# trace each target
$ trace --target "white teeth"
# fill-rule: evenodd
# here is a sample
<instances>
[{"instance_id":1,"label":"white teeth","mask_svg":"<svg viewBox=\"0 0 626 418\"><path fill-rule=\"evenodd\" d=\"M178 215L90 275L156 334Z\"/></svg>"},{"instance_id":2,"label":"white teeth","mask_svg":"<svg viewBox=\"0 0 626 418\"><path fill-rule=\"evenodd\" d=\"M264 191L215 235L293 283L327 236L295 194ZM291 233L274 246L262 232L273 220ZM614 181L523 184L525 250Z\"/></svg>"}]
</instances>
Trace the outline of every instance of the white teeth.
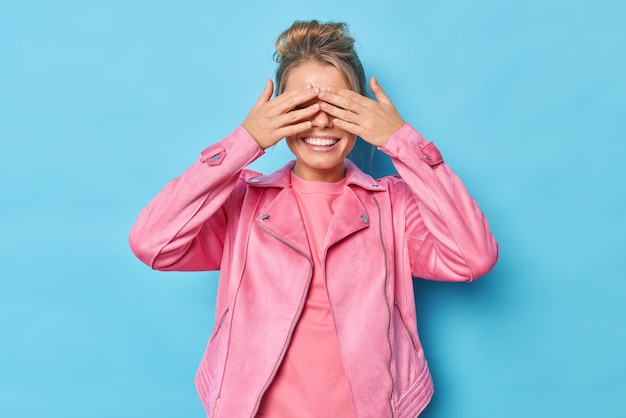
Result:
<instances>
[{"instance_id":1,"label":"white teeth","mask_svg":"<svg viewBox=\"0 0 626 418\"><path fill-rule=\"evenodd\" d=\"M333 139L313 138L304 138L304 141L308 144L314 146L331 146L337 143L338 141L337 139Z\"/></svg>"}]
</instances>

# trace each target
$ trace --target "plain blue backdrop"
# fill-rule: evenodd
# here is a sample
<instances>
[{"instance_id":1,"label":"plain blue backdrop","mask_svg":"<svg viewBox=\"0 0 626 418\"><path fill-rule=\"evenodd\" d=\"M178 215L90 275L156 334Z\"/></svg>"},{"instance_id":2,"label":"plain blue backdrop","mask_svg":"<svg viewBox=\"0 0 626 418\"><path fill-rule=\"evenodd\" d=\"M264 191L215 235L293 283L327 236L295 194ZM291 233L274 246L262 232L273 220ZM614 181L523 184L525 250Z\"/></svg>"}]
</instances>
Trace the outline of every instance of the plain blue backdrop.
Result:
<instances>
[{"instance_id":1,"label":"plain blue backdrop","mask_svg":"<svg viewBox=\"0 0 626 418\"><path fill-rule=\"evenodd\" d=\"M4 0L0 4L0 200L0 418L61 417L204 417L192 382L214 319L215 273L163 273L151 271L131 255L126 237L138 213L168 180L179 175L203 150L239 125L276 67L272 59L274 38L296 19L340 20L349 24L368 75L376 75L404 118L435 143L485 211L502 250L499 263L489 275L474 283L458 285L416 281L420 333L434 374L436 394L424 418L618 417L626 415L626 360L625 188L626 3L621 1L504 0L368 1L266 2L189 0L155 1ZM255 170L272 171L291 158L281 143L254 164ZM380 156L374 170L383 175L390 167Z\"/></svg>"}]
</instances>

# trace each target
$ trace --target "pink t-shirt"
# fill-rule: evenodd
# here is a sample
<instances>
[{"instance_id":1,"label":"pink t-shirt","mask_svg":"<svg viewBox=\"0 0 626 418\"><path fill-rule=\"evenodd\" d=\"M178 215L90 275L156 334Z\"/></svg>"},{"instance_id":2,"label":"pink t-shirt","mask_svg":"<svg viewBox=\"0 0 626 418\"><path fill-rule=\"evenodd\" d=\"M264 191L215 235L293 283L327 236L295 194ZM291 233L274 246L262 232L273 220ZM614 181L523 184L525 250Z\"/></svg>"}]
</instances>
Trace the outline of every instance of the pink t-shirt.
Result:
<instances>
[{"instance_id":1,"label":"pink t-shirt","mask_svg":"<svg viewBox=\"0 0 626 418\"><path fill-rule=\"evenodd\" d=\"M302 313L284 358L274 379L263 397L257 417L270 418L296 417L301 418L338 417L347 418L354 417L351 394L341 357L333 318L323 274L322 256L326 234L334 212L334 206L343 190L345 180L334 183L303 180L291 173L291 183L296 194L311 249L313 260L313 276Z\"/></svg>"}]
</instances>

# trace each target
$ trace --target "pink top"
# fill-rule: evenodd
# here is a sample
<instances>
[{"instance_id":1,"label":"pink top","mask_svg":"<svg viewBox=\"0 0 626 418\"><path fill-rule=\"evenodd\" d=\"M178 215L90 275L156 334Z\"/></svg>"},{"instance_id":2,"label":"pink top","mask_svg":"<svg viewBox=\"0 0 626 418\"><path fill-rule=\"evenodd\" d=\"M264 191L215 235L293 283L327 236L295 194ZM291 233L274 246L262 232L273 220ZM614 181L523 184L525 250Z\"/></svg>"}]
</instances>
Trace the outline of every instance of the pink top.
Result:
<instances>
[{"instance_id":1,"label":"pink top","mask_svg":"<svg viewBox=\"0 0 626 418\"><path fill-rule=\"evenodd\" d=\"M312 418L323 417L354 417L351 394L342 361L334 322L326 288L322 261L325 237L334 212L335 205L344 187L344 180L334 183L301 180L291 172L291 183L296 195L308 238L313 258L313 275L303 310L282 363L272 383L264 395L257 417L269 418L284 417Z\"/></svg>"}]
</instances>

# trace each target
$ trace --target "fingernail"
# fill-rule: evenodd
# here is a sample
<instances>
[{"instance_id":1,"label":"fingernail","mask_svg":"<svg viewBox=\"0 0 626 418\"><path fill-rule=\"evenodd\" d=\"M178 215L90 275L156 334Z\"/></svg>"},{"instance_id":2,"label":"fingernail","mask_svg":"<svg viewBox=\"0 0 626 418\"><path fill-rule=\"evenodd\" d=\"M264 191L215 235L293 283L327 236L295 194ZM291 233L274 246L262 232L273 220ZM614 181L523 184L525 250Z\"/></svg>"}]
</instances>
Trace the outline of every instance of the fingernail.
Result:
<instances>
[{"instance_id":1,"label":"fingernail","mask_svg":"<svg viewBox=\"0 0 626 418\"><path fill-rule=\"evenodd\" d=\"M327 103L322 103L321 105L322 109L328 109L329 107Z\"/></svg>"},{"instance_id":2,"label":"fingernail","mask_svg":"<svg viewBox=\"0 0 626 418\"><path fill-rule=\"evenodd\" d=\"M326 98L326 94L325 92L321 92L319 95L319 97L323 99L324 98Z\"/></svg>"},{"instance_id":3,"label":"fingernail","mask_svg":"<svg viewBox=\"0 0 626 418\"><path fill-rule=\"evenodd\" d=\"M312 93L317 94L319 93L319 88L314 88L312 92Z\"/></svg>"},{"instance_id":4,"label":"fingernail","mask_svg":"<svg viewBox=\"0 0 626 418\"><path fill-rule=\"evenodd\" d=\"M333 87L327 87L326 90L328 92L332 92L333 91Z\"/></svg>"}]
</instances>

